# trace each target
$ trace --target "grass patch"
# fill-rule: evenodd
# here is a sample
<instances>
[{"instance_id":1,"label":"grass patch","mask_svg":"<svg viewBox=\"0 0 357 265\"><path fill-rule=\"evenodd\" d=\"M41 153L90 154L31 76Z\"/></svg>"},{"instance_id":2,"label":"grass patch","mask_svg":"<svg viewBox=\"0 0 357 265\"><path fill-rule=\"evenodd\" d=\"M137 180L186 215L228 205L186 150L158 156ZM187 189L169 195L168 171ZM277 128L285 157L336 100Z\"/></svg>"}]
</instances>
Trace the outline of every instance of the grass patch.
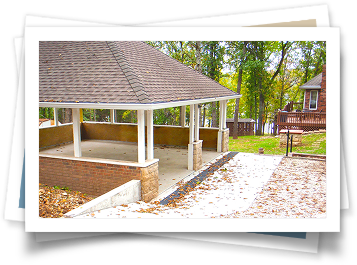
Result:
<instances>
[{"instance_id":1,"label":"grass patch","mask_svg":"<svg viewBox=\"0 0 357 265\"><path fill-rule=\"evenodd\" d=\"M286 152L286 147L279 147L280 138L270 135L266 135L264 136L241 136L236 139L230 137L229 142L229 151L235 151L249 153L258 153L258 148L264 148L264 154L275 154L284 155ZM303 135L302 138L302 146L297 147L293 147L292 152L301 153L315 154L319 154L326 155L326 133L321 133L317 134Z\"/></svg>"}]
</instances>

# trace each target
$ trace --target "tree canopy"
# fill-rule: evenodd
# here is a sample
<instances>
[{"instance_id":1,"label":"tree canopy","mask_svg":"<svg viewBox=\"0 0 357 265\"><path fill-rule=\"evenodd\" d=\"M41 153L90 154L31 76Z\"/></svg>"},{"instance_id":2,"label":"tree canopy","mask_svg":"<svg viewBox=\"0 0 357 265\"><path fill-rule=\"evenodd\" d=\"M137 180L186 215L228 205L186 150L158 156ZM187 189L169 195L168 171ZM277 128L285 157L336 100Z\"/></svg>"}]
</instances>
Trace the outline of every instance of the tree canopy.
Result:
<instances>
[{"instance_id":1,"label":"tree canopy","mask_svg":"<svg viewBox=\"0 0 357 265\"><path fill-rule=\"evenodd\" d=\"M232 100L228 103L227 116L231 118L253 118L256 122L256 134L263 134L264 123L272 123L276 112L284 107L290 101L298 102L303 100L303 93L298 87L323 71L322 67L326 62L326 42L318 41L194 41L168 41L148 42L149 44L190 67L199 71L230 89L243 95L241 99ZM203 121L200 125L217 127L218 122L218 103L209 105L202 108Z\"/></svg>"}]
</instances>

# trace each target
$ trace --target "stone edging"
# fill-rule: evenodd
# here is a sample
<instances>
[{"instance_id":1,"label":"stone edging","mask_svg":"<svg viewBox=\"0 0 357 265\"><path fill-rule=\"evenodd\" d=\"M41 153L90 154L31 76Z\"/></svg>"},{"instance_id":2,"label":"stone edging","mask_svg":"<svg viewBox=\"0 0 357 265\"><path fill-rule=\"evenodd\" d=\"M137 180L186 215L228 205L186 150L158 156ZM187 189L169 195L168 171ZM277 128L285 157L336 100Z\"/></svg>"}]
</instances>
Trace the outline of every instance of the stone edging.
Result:
<instances>
[{"instance_id":1,"label":"stone edging","mask_svg":"<svg viewBox=\"0 0 357 265\"><path fill-rule=\"evenodd\" d=\"M191 190L197 185L222 166L235 156L239 152L229 152L229 153L225 155L217 161L210 165L208 168L201 172L190 180L184 184L184 186L177 189L172 193L160 201L160 205L165 205L169 204L173 201L181 197Z\"/></svg>"}]
</instances>

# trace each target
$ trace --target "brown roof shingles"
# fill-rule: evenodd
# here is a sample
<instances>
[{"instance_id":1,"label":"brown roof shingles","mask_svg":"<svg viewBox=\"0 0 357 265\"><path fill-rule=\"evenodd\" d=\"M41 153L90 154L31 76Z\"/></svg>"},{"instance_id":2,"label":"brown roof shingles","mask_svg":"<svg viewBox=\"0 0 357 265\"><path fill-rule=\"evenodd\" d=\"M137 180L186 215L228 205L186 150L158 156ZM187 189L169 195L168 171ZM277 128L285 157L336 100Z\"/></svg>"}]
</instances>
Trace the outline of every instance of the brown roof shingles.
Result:
<instances>
[{"instance_id":1,"label":"brown roof shingles","mask_svg":"<svg viewBox=\"0 0 357 265\"><path fill-rule=\"evenodd\" d=\"M311 79L307 82L299 87L302 89L309 88L311 88L311 86L315 87L319 87L321 88L322 77L322 73L320 73L320 74Z\"/></svg>"},{"instance_id":2,"label":"brown roof shingles","mask_svg":"<svg viewBox=\"0 0 357 265\"><path fill-rule=\"evenodd\" d=\"M173 59L143 42L106 42L102 41L88 42L81 41L77 42L46 42L40 42L40 56L39 60L40 68L39 80L40 85L39 101L103 103L153 103L232 96L237 94L219 84L213 80Z\"/></svg>"}]
</instances>

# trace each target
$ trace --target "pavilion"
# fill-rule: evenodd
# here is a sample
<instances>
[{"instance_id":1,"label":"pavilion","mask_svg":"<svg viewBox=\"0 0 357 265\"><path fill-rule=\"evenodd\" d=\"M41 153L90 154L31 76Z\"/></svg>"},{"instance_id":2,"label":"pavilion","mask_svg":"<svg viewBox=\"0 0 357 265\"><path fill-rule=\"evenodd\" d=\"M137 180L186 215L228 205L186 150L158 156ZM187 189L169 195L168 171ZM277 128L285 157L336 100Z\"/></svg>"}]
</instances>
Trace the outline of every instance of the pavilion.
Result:
<instances>
[{"instance_id":1,"label":"pavilion","mask_svg":"<svg viewBox=\"0 0 357 265\"><path fill-rule=\"evenodd\" d=\"M228 152L229 131L226 127L226 114L227 100L237 98L241 96L195 70L188 67L143 42L131 41L40 41L39 46L39 107L53 107L55 115L55 127L40 129L40 150L60 145L66 143L73 142L74 156L62 157L40 153L40 183L57 183L98 196L132 179L141 179L141 196L144 201L149 201L158 195L158 161L154 153L154 144L164 144L170 146L188 146L187 170L199 170L202 166L202 147L213 148L218 152ZM82 156L82 141L91 139L130 142L137 146L137 161L108 160L100 158L96 159ZM189 127L179 126L155 126L153 122L153 110L171 107L181 107L184 113L187 105L190 110ZM218 101L220 105L219 128L199 128L199 104ZM110 123L83 123L82 109L110 109ZM115 122L115 110L137 110L137 124L120 124ZM72 108L73 124L58 126L58 108ZM183 114L181 118L183 125L185 118Z\"/></svg>"}]
</instances>

